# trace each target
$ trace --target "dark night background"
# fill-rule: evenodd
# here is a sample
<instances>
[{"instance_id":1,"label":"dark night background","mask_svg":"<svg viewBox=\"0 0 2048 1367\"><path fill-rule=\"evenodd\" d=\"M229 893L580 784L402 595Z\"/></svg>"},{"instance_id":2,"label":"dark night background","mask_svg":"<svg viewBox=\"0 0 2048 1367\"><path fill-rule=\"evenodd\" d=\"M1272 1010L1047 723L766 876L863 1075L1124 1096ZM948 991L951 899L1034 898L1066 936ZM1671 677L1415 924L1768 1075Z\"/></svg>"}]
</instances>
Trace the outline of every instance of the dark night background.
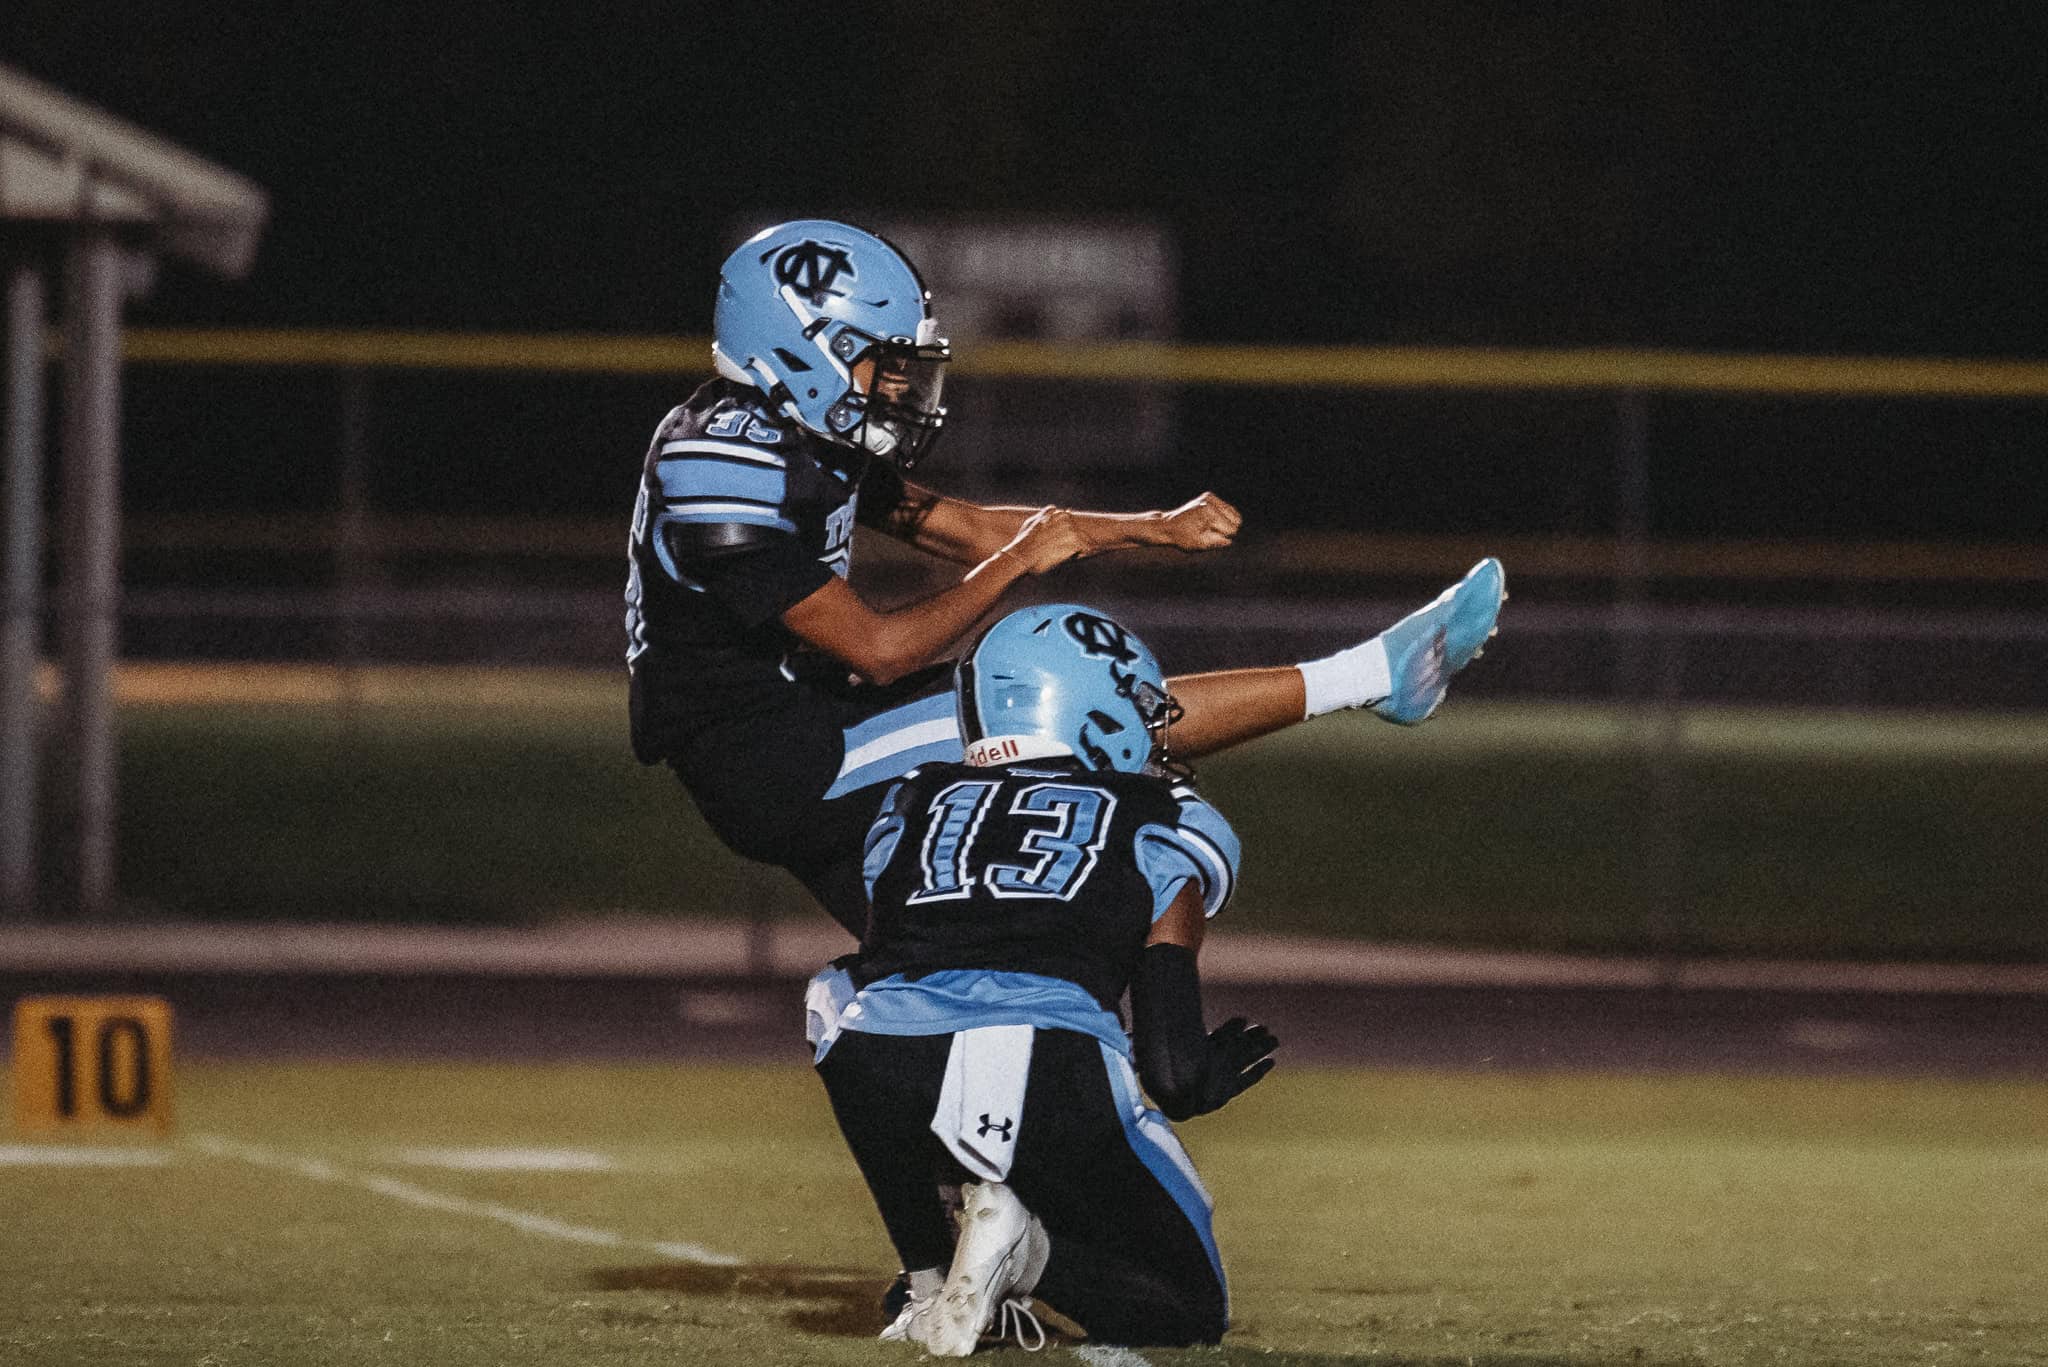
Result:
<instances>
[{"instance_id":1,"label":"dark night background","mask_svg":"<svg viewBox=\"0 0 2048 1367\"><path fill-rule=\"evenodd\" d=\"M1001 7L936 3L602 7L529 13L501 6L101 5L12 0L0 14L0 58L251 177L272 193L274 215L252 280L220 284L171 266L134 321L703 333L729 224L766 207L842 215L997 212L1127 215L1164 220L1180 242L1182 335L1194 340L1532 345L1613 344L1722 350L2048 357L2042 181L2048 145L2048 5L1106 5L1067 0ZM1660 403L1655 437L1693 444L1659 492L1659 532L2033 538L2040 526L2042 404L1760 405ZM1421 400L1374 398L1376 429L1456 477L1507 473L1499 498L1416 510L1417 529L1596 530L1611 474L1605 411L1539 400ZM525 415L578 430L629 465L672 384L625 401L570 384L556 391L578 416ZM1226 480L1251 420L1196 398L1189 474ZM425 473L383 496L430 506L477 493ZM595 510L618 485L612 470L563 483L567 506ZM1546 468L1596 462L1578 492L1546 493ZM1360 399L1346 396L1309 425L1345 429ZM1392 501L1338 482L1325 508ZM245 501L227 472L190 497ZM1777 479L1793 503L1753 496Z\"/></svg>"}]
</instances>

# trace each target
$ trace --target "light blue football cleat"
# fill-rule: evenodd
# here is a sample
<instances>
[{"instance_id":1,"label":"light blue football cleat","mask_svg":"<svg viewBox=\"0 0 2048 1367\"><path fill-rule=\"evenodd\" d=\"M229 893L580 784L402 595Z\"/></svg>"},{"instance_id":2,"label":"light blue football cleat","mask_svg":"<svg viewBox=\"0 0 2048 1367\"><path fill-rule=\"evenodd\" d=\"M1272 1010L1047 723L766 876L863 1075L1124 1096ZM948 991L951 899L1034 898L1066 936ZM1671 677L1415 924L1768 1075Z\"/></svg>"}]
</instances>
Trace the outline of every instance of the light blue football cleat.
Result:
<instances>
[{"instance_id":1,"label":"light blue football cleat","mask_svg":"<svg viewBox=\"0 0 2048 1367\"><path fill-rule=\"evenodd\" d=\"M1504 569L1498 559L1489 556L1473 566L1464 577L1431 602L1380 634L1387 652L1392 691L1386 699L1372 705L1371 710L1382 718L1403 725L1416 725L1428 719L1442 702L1451 676L1480 656L1487 641L1496 633L1499 611L1506 598Z\"/></svg>"}]
</instances>

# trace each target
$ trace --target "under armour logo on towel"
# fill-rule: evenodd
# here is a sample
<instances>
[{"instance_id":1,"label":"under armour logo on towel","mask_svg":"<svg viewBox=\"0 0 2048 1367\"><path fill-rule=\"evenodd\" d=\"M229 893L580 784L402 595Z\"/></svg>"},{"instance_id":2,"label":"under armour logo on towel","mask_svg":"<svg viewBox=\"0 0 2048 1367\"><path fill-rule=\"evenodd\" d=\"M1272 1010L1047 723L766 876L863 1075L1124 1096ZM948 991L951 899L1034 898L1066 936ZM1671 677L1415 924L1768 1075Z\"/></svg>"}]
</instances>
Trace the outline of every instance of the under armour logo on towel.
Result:
<instances>
[{"instance_id":1,"label":"under armour logo on towel","mask_svg":"<svg viewBox=\"0 0 2048 1367\"><path fill-rule=\"evenodd\" d=\"M991 1133L997 1133L1003 1142L1010 1142L1014 1119L1006 1117L1000 1124L993 1123L989 1114L985 1112L980 1115L981 1124L978 1131L979 1137L987 1138Z\"/></svg>"}]
</instances>

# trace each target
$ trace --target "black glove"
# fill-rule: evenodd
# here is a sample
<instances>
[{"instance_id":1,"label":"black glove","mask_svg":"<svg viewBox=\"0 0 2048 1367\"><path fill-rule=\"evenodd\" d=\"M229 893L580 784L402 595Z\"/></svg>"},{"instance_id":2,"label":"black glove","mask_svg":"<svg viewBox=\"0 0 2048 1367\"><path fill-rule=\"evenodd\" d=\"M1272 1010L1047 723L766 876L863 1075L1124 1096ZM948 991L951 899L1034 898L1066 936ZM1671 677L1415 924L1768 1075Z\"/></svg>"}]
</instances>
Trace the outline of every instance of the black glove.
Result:
<instances>
[{"instance_id":1,"label":"black glove","mask_svg":"<svg viewBox=\"0 0 2048 1367\"><path fill-rule=\"evenodd\" d=\"M1265 1077L1275 1067L1271 1056L1277 1046L1277 1038L1263 1025L1251 1024L1241 1017L1234 1017L1209 1032L1207 1057L1190 1115L1203 1114L1218 1109Z\"/></svg>"},{"instance_id":2,"label":"black glove","mask_svg":"<svg viewBox=\"0 0 2048 1367\"><path fill-rule=\"evenodd\" d=\"M1261 1079L1272 1067L1276 1040L1270 1031L1237 1017L1204 1034L1200 987L1194 953L1182 946L1162 943L1145 948L1132 983L1135 1058L1139 1075L1156 1106L1175 1122L1217 1109Z\"/></svg>"}]
</instances>

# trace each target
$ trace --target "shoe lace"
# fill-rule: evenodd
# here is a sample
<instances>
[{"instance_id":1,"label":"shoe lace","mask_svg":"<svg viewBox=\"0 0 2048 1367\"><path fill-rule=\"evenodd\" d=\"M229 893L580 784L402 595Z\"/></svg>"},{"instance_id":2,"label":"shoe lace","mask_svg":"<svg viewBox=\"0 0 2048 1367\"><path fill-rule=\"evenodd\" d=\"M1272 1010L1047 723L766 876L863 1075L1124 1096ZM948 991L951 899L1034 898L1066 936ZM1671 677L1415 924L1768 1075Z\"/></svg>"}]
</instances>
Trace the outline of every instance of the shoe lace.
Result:
<instances>
[{"instance_id":1,"label":"shoe lace","mask_svg":"<svg viewBox=\"0 0 2048 1367\"><path fill-rule=\"evenodd\" d=\"M999 1308L996 1335L998 1339L1014 1336L1019 1347L1028 1352L1037 1352L1045 1346L1048 1336L1044 1327L1031 1308L1028 1299L1012 1298L1002 1302ZM1026 1326L1036 1341L1026 1342Z\"/></svg>"}]
</instances>

